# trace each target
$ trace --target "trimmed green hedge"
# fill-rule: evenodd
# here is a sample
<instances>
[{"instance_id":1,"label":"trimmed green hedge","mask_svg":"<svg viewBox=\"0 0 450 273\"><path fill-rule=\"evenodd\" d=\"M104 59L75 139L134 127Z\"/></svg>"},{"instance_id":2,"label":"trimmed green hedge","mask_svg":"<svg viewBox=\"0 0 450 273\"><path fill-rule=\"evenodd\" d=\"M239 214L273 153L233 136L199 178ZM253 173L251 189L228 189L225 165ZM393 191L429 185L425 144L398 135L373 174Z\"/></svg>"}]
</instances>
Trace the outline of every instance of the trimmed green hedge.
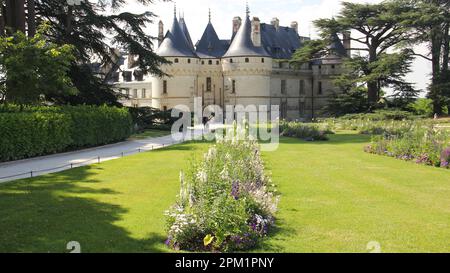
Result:
<instances>
[{"instance_id":1,"label":"trimmed green hedge","mask_svg":"<svg viewBox=\"0 0 450 273\"><path fill-rule=\"evenodd\" d=\"M96 146L112 143L124 140L129 137L132 132L132 119L126 108L120 108L103 106L99 107L95 106L37 107L27 107L23 108L8 105L0 107L0 162L27 158L37 156Z\"/></svg>"}]
</instances>

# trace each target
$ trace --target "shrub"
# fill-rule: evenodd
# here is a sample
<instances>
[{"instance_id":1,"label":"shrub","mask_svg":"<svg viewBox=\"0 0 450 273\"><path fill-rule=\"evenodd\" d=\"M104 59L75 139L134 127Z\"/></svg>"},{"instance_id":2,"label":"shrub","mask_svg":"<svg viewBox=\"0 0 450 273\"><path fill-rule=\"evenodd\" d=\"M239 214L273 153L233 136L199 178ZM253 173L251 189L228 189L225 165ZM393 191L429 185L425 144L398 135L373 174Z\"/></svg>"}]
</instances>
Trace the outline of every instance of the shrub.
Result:
<instances>
[{"instance_id":1,"label":"shrub","mask_svg":"<svg viewBox=\"0 0 450 273\"><path fill-rule=\"evenodd\" d=\"M13 105L0 106L0 138L1 142L0 149L0 161L8 161L61 152L69 150L95 146L120 141L125 139L131 134L132 122L127 110L119 108L102 106L76 106L54 107L35 107L29 106L21 107Z\"/></svg>"},{"instance_id":2,"label":"shrub","mask_svg":"<svg viewBox=\"0 0 450 273\"><path fill-rule=\"evenodd\" d=\"M264 173L264 168L256 142L234 140L230 142L219 142L210 148L202 161L198 162L193 161L190 170L185 177L182 172L180 176L181 187L177 202L170 210L166 212L168 238L166 242L168 246L178 250L201 251L221 251L225 252L247 250L255 246L260 238L266 236L270 228L274 223L278 200L275 194L274 186L271 181Z\"/></svg>"},{"instance_id":3,"label":"shrub","mask_svg":"<svg viewBox=\"0 0 450 273\"><path fill-rule=\"evenodd\" d=\"M327 124L312 124L296 122L292 122L282 121L280 124L280 131L282 136L290 137L294 137L310 141L323 140L328 140L327 134L331 134L333 133L330 128Z\"/></svg>"}]
</instances>

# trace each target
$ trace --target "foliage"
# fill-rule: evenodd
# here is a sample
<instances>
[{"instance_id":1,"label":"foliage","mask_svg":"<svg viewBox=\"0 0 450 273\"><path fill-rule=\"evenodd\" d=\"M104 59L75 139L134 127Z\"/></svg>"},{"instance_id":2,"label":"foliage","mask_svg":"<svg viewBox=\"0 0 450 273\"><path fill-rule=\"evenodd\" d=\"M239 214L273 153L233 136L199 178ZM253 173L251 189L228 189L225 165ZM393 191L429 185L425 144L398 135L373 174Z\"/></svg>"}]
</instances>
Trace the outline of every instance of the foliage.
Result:
<instances>
[{"instance_id":1,"label":"foliage","mask_svg":"<svg viewBox=\"0 0 450 273\"><path fill-rule=\"evenodd\" d=\"M275 194L274 186L271 181L264 173L264 169L257 142L232 140L234 141L220 141L215 145L211 147L201 162L193 162L187 175L180 173L181 187L177 202L167 213L167 226L168 238L166 242L168 246L179 250L202 251L222 251L226 252L246 250L254 247L259 239L267 235L269 229L274 223L274 215L277 209L278 198Z\"/></svg>"},{"instance_id":2,"label":"foliage","mask_svg":"<svg viewBox=\"0 0 450 273\"><path fill-rule=\"evenodd\" d=\"M134 124L137 126L138 130L155 129L166 130L170 130L172 126L176 119L171 117L171 110L164 111L155 108L147 107L133 108L128 108L133 120Z\"/></svg>"},{"instance_id":3,"label":"foliage","mask_svg":"<svg viewBox=\"0 0 450 273\"><path fill-rule=\"evenodd\" d=\"M27 38L22 32L18 32L10 37L0 37L0 88L7 102L12 103L25 104L36 103L40 101L56 95L75 94L76 90L67 74L70 68L70 64L74 61L73 47L65 44L60 46L50 41L44 34L49 26L43 26L35 36L31 38Z\"/></svg>"},{"instance_id":4,"label":"foliage","mask_svg":"<svg viewBox=\"0 0 450 273\"><path fill-rule=\"evenodd\" d=\"M312 124L296 122L281 121L280 124L280 128L281 136L290 137L294 137L309 141L321 141L328 140L327 134L331 134L333 133L326 124Z\"/></svg>"},{"instance_id":5,"label":"foliage","mask_svg":"<svg viewBox=\"0 0 450 273\"><path fill-rule=\"evenodd\" d=\"M0 161L8 161L61 152L69 150L95 146L116 142L126 139L131 133L132 128L131 118L127 110L113 107L79 106L51 107L24 107L13 105L2 105L0 108L0 138L1 142L0 149Z\"/></svg>"},{"instance_id":6,"label":"foliage","mask_svg":"<svg viewBox=\"0 0 450 273\"><path fill-rule=\"evenodd\" d=\"M428 117L432 117L434 113L433 108L433 101L430 99L419 98L414 102L409 104L408 107L411 111L418 115L420 115Z\"/></svg>"}]
</instances>

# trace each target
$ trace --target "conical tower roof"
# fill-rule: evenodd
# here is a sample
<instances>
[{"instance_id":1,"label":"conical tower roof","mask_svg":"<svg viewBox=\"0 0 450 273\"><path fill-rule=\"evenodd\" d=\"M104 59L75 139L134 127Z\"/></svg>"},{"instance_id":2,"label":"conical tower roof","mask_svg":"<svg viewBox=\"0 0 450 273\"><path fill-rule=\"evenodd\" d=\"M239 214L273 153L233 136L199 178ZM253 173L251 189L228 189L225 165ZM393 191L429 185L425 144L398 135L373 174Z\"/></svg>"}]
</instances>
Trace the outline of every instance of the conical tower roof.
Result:
<instances>
[{"instance_id":1,"label":"conical tower roof","mask_svg":"<svg viewBox=\"0 0 450 273\"><path fill-rule=\"evenodd\" d=\"M184 34L189 45L193 51L195 51L193 43L189 32L187 26L183 17L181 17L179 21L179 24L181 29Z\"/></svg>"},{"instance_id":2,"label":"conical tower roof","mask_svg":"<svg viewBox=\"0 0 450 273\"><path fill-rule=\"evenodd\" d=\"M268 57L270 56L263 47L256 47L253 43L251 37L251 24L250 19L248 13L247 14L246 19L235 36L232 42L230 47L224 56L225 57L232 57L255 56L263 56Z\"/></svg>"},{"instance_id":3,"label":"conical tower roof","mask_svg":"<svg viewBox=\"0 0 450 273\"><path fill-rule=\"evenodd\" d=\"M163 57L197 57L193 49L193 48L189 42L186 37L185 32L181 29L180 24L176 16L174 16L174 20L171 29L167 33L163 41L160 46L156 52L159 55Z\"/></svg>"},{"instance_id":4,"label":"conical tower roof","mask_svg":"<svg viewBox=\"0 0 450 273\"><path fill-rule=\"evenodd\" d=\"M197 44L196 50L197 54L200 58L219 58L223 56L226 52L226 48L223 43L219 38L211 22L209 22L200 40Z\"/></svg>"}]
</instances>

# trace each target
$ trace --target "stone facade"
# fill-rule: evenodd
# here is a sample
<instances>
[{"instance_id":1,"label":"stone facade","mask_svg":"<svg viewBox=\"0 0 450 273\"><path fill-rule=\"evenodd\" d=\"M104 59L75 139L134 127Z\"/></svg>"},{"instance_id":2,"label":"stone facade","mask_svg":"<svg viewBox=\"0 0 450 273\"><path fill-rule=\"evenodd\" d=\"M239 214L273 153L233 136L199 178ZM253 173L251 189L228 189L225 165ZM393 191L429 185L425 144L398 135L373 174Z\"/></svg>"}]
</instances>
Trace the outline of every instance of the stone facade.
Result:
<instances>
[{"instance_id":1,"label":"stone facade","mask_svg":"<svg viewBox=\"0 0 450 273\"><path fill-rule=\"evenodd\" d=\"M173 63L169 65L165 65L160 69L171 76L162 78L151 75L139 75L134 68L128 66L134 57L123 55L122 73L117 74L115 81L120 91L130 97L122 102L129 106L142 107L149 106L160 109L169 109L181 104L193 108L194 97L203 97L203 106L212 105L219 105L223 108L227 105L268 105L279 105L282 118L293 120L308 120L321 114L320 110L327 102L330 95L337 91L332 82L332 77L342 72L342 58L348 53L337 34L333 46L335 54L319 59L295 69L289 64L288 60L307 38L298 36L298 24L294 21L290 27L280 27L278 18L273 20L270 25L260 23L258 18L249 19L248 13L245 21L238 17L233 18L233 36L231 40L219 40L210 21L201 40L193 47L184 19L179 20L175 17L172 27L161 40L157 53ZM163 27L161 22L159 37L163 37Z\"/></svg>"}]
</instances>

